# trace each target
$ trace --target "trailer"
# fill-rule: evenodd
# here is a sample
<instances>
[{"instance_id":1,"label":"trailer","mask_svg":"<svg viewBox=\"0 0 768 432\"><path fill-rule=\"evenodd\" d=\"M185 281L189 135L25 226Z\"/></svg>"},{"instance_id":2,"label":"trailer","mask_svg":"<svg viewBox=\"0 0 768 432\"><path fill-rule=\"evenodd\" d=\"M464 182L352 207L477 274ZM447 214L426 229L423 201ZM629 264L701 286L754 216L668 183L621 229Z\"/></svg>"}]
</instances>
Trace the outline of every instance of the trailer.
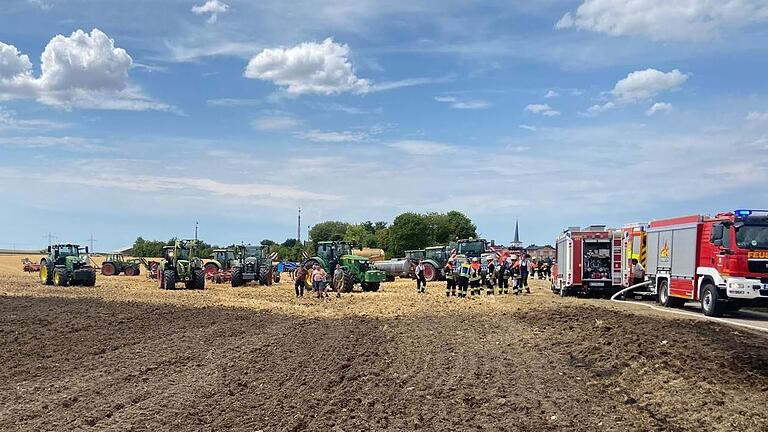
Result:
<instances>
[{"instance_id":1,"label":"trailer","mask_svg":"<svg viewBox=\"0 0 768 432\"><path fill-rule=\"evenodd\" d=\"M622 233L607 228L603 225L593 225L585 228L572 227L565 230L556 240L557 261L553 268L552 291L563 296L581 294L588 294L607 295L616 292L621 284L622 272Z\"/></svg>"},{"instance_id":2,"label":"trailer","mask_svg":"<svg viewBox=\"0 0 768 432\"><path fill-rule=\"evenodd\" d=\"M716 316L748 306L768 306L768 210L737 210L729 213L720 213L713 217L706 215L696 215L650 221L647 232L647 277L659 303L667 307L679 307L689 300L699 302L705 315Z\"/></svg>"}]
</instances>

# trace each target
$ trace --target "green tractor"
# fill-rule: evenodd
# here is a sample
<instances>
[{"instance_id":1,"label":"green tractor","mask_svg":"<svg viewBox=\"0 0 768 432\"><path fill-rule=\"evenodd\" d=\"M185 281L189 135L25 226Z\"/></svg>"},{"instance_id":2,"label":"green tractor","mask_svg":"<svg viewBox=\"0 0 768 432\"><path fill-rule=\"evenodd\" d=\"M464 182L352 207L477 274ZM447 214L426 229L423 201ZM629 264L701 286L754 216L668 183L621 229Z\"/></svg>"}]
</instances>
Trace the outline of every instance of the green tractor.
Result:
<instances>
[{"instance_id":1,"label":"green tractor","mask_svg":"<svg viewBox=\"0 0 768 432\"><path fill-rule=\"evenodd\" d=\"M96 276L96 270L89 262L88 258L81 256L89 254L88 247L81 248L79 245L71 244L60 244L48 246L48 255L41 260L39 273L41 281L44 285L48 285L65 286L70 285L95 286Z\"/></svg>"},{"instance_id":2,"label":"green tractor","mask_svg":"<svg viewBox=\"0 0 768 432\"><path fill-rule=\"evenodd\" d=\"M449 246L436 246L432 247L425 248L425 258L423 262L425 268L424 272L425 278L428 282L434 280L440 280L444 279L443 269L450 259L452 248ZM430 275L434 276L430 279Z\"/></svg>"},{"instance_id":3,"label":"green tractor","mask_svg":"<svg viewBox=\"0 0 768 432\"><path fill-rule=\"evenodd\" d=\"M202 261L197 255L199 245L196 240L176 240L174 246L165 246L163 250L163 257L158 266L158 286L162 289L174 289L177 282L184 282L187 289L194 289L203 290L205 287L205 275Z\"/></svg>"},{"instance_id":4,"label":"green tractor","mask_svg":"<svg viewBox=\"0 0 768 432\"><path fill-rule=\"evenodd\" d=\"M334 269L330 268L332 263L340 264L344 273L344 280L340 291L347 293L352 291L355 284L360 284L363 291L368 292L374 292L379 290L381 282L386 281L386 273L379 270L371 269L368 258L352 254L352 244L348 242L338 241L323 241L317 243L317 255L304 261L302 265L311 267L314 264L318 264L328 273L328 277L332 279Z\"/></svg>"},{"instance_id":5,"label":"green tractor","mask_svg":"<svg viewBox=\"0 0 768 432\"><path fill-rule=\"evenodd\" d=\"M140 264L142 264L142 260L138 258L134 259L125 259L124 254L115 253L111 254L107 254L103 263L102 262L101 271L102 275L107 276L120 275L118 274L123 273L127 276L138 276L140 273Z\"/></svg>"},{"instance_id":6,"label":"green tractor","mask_svg":"<svg viewBox=\"0 0 768 432\"><path fill-rule=\"evenodd\" d=\"M252 281L258 281L260 285L271 285L275 279L273 272L271 248L269 246L257 245L242 245L234 247L233 252L234 256L231 267L231 287L237 287L242 286ZM279 282L279 278L275 281Z\"/></svg>"},{"instance_id":7,"label":"green tractor","mask_svg":"<svg viewBox=\"0 0 768 432\"><path fill-rule=\"evenodd\" d=\"M226 271L232 269L232 263L235 258L235 246L221 249L214 249L210 260L204 265L204 271L207 279L212 280L217 273L222 270Z\"/></svg>"}]
</instances>

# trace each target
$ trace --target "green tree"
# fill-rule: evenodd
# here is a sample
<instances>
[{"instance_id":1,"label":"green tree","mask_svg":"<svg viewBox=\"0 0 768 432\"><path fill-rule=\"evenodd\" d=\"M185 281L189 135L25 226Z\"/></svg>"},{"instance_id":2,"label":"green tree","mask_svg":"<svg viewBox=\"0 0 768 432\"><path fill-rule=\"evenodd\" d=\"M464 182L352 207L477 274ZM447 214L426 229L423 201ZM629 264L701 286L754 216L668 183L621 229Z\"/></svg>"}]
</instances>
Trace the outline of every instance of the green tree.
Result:
<instances>
[{"instance_id":1,"label":"green tree","mask_svg":"<svg viewBox=\"0 0 768 432\"><path fill-rule=\"evenodd\" d=\"M315 245L321 241L336 241L343 240L347 230L350 225L349 223L337 221L327 221L316 224L309 230L309 235Z\"/></svg>"},{"instance_id":2,"label":"green tree","mask_svg":"<svg viewBox=\"0 0 768 432\"><path fill-rule=\"evenodd\" d=\"M264 239L259 243L263 246L272 246L277 244L277 243L269 239Z\"/></svg>"},{"instance_id":3,"label":"green tree","mask_svg":"<svg viewBox=\"0 0 768 432\"><path fill-rule=\"evenodd\" d=\"M446 215L450 229L450 240L452 241L456 239L476 238L478 237L477 228L467 216L460 212L456 211L449 211Z\"/></svg>"},{"instance_id":4,"label":"green tree","mask_svg":"<svg viewBox=\"0 0 768 432\"><path fill-rule=\"evenodd\" d=\"M367 230L363 224L356 225L351 225L348 227L343 240L351 242L358 247L368 247L372 240L375 240L375 234Z\"/></svg>"},{"instance_id":5,"label":"green tree","mask_svg":"<svg viewBox=\"0 0 768 432\"><path fill-rule=\"evenodd\" d=\"M286 239L281 245L281 246L289 248L291 248L297 245L298 244L298 240L294 238L288 238L290 239Z\"/></svg>"},{"instance_id":6,"label":"green tree","mask_svg":"<svg viewBox=\"0 0 768 432\"><path fill-rule=\"evenodd\" d=\"M390 253L394 256L403 256L405 250L416 249L422 249L427 246L429 238L429 227L423 215L409 212L397 216L389 230L389 245Z\"/></svg>"}]
</instances>

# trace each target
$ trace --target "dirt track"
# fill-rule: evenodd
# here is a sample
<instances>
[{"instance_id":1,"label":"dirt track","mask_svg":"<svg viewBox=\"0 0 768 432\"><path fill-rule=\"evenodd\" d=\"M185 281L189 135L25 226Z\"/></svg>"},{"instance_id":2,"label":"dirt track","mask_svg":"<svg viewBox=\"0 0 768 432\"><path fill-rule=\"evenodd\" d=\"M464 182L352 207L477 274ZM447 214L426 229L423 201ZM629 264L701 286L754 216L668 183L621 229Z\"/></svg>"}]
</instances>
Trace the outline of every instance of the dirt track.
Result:
<instances>
[{"instance_id":1,"label":"dirt track","mask_svg":"<svg viewBox=\"0 0 768 432\"><path fill-rule=\"evenodd\" d=\"M205 292L161 292L142 278L99 278L96 289L41 287L31 275L22 275L0 257L0 399L0 430L415 430L757 430L768 429L768 353L765 336L694 320L672 319L651 312L624 312L619 306L595 300L559 299L538 283L531 296L462 301L443 298L442 286L432 286L429 295L418 296L410 283L388 284L377 294L358 293L324 302L292 299L288 282L272 288L252 287L240 290L218 285Z\"/></svg>"}]
</instances>

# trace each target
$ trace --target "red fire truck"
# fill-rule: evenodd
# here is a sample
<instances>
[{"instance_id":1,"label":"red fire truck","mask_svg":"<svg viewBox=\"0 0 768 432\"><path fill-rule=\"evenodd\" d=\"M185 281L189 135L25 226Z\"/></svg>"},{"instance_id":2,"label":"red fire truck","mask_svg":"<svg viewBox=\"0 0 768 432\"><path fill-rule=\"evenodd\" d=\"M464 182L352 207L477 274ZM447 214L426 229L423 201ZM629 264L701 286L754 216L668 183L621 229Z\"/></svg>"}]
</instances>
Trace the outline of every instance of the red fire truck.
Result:
<instances>
[{"instance_id":1,"label":"red fire truck","mask_svg":"<svg viewBox=\"0 0 768 432\"><path fill-rule=\"evenodd\" d=\"M574 294L608 294L617 291L621 283L622 259L622 241L621 232L608 229L602 225L595 225L584 228L568 228L556 239L557 263L553 266L552 291L563 296Z\"/></svg>"},{"instance_id":2,"label":"red fire truck","mask_svg":"<svg viewBox=\"0 0 768 432\"><path fill-rule=\"evenodd\" d=\"M729 213L720 213L715 216L697 215L651 221L647 229L647 274L657 295L658 303L668 307L680 307L687 301L699 301L706 316L718 316L727 311L732 311L748 305L768 305L768 210L737 210Z\"/></svg>"}]
</instances>

